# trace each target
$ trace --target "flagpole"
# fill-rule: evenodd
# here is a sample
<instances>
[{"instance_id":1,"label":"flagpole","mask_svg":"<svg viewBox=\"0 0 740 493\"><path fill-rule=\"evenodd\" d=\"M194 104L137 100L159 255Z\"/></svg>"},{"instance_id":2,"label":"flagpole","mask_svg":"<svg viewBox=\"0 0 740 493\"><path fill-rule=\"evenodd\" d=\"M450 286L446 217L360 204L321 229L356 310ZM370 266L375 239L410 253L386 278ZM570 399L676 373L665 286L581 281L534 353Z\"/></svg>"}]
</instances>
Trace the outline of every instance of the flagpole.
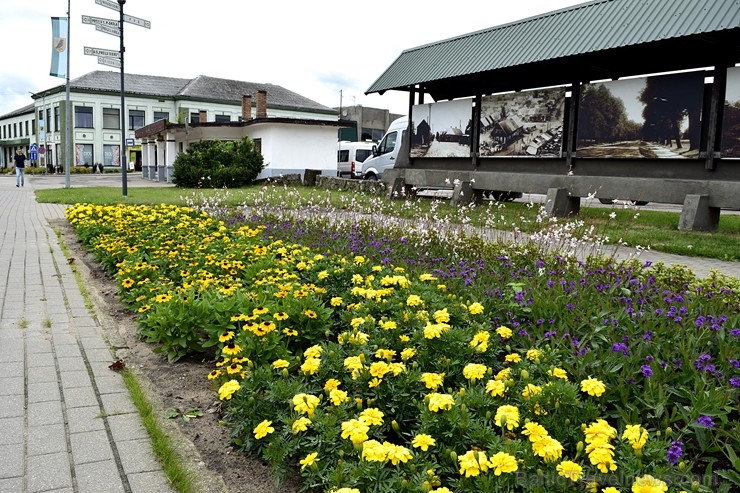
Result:
<instances>
[{"instance_id":1,"label":"flagpole","mask_svg":"<svg viewBox=\"0 0 740 493\"><path fill-rule=\"evenodd\" d=\"M71 57L70 42L71 20L71 0L68 0L67 23L67 41L66 80L66 110L65 114L66 120L66 125L65 134L66 143L65 176L65 188L70 188L70 159L72 158L73 148L71 138L71 128L72 122L71 115L73 110L70 103L70 63Z\"/></svg>"}]
</instances>

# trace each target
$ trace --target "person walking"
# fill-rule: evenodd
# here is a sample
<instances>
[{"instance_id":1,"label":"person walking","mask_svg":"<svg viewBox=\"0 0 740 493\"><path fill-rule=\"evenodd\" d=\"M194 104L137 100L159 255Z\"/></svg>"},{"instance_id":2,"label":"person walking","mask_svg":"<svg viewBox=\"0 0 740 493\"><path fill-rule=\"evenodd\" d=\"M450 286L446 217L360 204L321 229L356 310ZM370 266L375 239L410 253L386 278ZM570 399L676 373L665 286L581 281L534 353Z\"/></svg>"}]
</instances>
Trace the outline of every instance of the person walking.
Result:
<instances>
[{"instance_id":1,"label":"person walking","mask_svg":"<svg viewBox=\"0 0 740 493\"><path fill-rule=\"evenodd\" d=\"M20 187L24 186L25 162L27 158L20 149L17 149L14 158L16 174L16 187Z\"/></svg>"}]
</instances>

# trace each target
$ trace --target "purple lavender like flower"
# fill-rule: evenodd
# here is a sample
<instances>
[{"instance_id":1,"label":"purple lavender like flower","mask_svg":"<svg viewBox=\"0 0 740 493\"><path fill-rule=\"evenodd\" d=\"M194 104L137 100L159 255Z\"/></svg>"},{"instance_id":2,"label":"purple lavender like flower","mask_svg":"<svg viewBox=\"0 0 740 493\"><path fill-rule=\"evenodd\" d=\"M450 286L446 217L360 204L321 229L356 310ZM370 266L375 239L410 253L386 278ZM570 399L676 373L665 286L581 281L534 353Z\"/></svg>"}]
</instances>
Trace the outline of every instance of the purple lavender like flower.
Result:
<instances>
[{"instance_id":1,"label":"purple lavender like flower","mask_svg":"<svg viewBox=\"0 0 740 493\"><path fill-rule=\"evenodd\" d=\"M683 454L683 443L677 440L672 442L667 452L667 459L672 465L677 465L679 461Z\"/></svg>"},{"instance_id":2,"label":"purple lavender like flower","mask_svg":"<svg viewBox=\"0 0 740 493\"><path fill-rule=\"evenodd\" d=\"M642 373L643 377L648 378L652 377L653 375L653 371L650 365L642 365L641 368Z\"/></svg>"},{"instance_id":3,"label":"purple lavender like flower","mask_svg":"<svg viewBox=\"0 0 740 493\"><path fill-rule=\"evenodd\" d=\"M706 428L711 428L715 426L715 424L711 417L706 415L703 415L698 418L697 417L696 423Z\"/></svg>"},{"instance_id":4,"label":"purple lavender like flower","mask_svg":"<svg viewBox=\"0 0 740 493\"><path fill-rule=\"evenodd\" d=\"M729 381L730 385L735 388L740 388L740 378L736 377L732 377L734 378L730 378Z\"/></svg>"},{"instance_id":5,"label":"purple lavender like flower","mask_svg":"<svg viewBox=\"0 0 740 493\"><path fill-rule=\"evenodd\" d=\"M628 355L629 349L627 345L623 343L615 343L611 348L612 353L613 352L621 352L626 356Z\"/></svg>"},{"instance_id":6,"label":"purple lavender like flower","mask_svg":"<svg viewBox=\"0 0 740 493\"><path fill-rule=\"evenodd\" d=\"M740 337L740 329L732 329L730 332L730 334L734 337Z\"/></svg>"}]
</instances>

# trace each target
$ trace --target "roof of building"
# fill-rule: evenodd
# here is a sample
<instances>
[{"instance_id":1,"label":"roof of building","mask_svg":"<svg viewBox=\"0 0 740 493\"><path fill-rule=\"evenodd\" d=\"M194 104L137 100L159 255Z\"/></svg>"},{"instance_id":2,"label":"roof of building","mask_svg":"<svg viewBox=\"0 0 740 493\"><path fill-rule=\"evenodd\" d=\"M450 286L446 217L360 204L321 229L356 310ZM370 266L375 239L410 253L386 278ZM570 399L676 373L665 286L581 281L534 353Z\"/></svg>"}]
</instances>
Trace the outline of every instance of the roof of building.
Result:
<instances>
[{"instance_id":1,"label":"roof of building","mask_svg":"<svg viewBox=\"0 0 740 493\"><path fill-rule=\"evenodd\" d=\"M192 79L133 74L125 73L124 87L127 94L136 94L147 96L222 102L230 104L241 104L242 96L250 94L255 102L258 90L267 90L267 107L279 107L335 114L334 110L278 85L240 81L211 77L202 75ZM74 90L111 92L120 92L120 72L99 70L91 72L70 81L70 88ZM65 90L65 84L38 93L39 95L53 93Z\"/></svg>"},{"instance_id":2,"label":"roof of building","mask_svg":"<svg viewBox=\"0 0 740 493\"><path fill-rule=\"evenodd\" d=\"M411 90L416 84L438 100L471 95L481 91L488 93L570 83L576 80L592 80L703 67L740 58L740 2L724 0L596 0L541 15L405 50L367 90L366 94L391 90Z\"/></svg>"},{"instance_id":3,"label":"roof of building","mask_svg":"<svg viewBox=\"0 0 740 493\"><path fill-rule=\"evenodd\" d=\"M4 115L0 116L0 119L11 118L17 116L34 112L34 104L30 104L23 107L10 112Z\"/></svg>"}]
</instances>

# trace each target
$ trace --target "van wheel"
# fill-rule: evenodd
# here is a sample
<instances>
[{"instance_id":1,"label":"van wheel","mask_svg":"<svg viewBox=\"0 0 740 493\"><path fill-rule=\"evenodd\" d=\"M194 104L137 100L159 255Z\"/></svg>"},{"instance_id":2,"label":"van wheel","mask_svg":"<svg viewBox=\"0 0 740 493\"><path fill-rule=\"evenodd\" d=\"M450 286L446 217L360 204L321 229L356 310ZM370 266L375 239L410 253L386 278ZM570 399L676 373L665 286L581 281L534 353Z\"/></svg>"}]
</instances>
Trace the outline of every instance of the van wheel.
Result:
<instances>
[{"instance_id":1,"label":"van wheel","mask_svg":"<svg viewBox=\"0 0 740 493\"><path fill-rule=\"evenodd\" d=\"M367 180L377 181L378 179L377 175L374 174L374 173L370 173L366 175L365 178Z\"/></svg>"}]
</instances>

